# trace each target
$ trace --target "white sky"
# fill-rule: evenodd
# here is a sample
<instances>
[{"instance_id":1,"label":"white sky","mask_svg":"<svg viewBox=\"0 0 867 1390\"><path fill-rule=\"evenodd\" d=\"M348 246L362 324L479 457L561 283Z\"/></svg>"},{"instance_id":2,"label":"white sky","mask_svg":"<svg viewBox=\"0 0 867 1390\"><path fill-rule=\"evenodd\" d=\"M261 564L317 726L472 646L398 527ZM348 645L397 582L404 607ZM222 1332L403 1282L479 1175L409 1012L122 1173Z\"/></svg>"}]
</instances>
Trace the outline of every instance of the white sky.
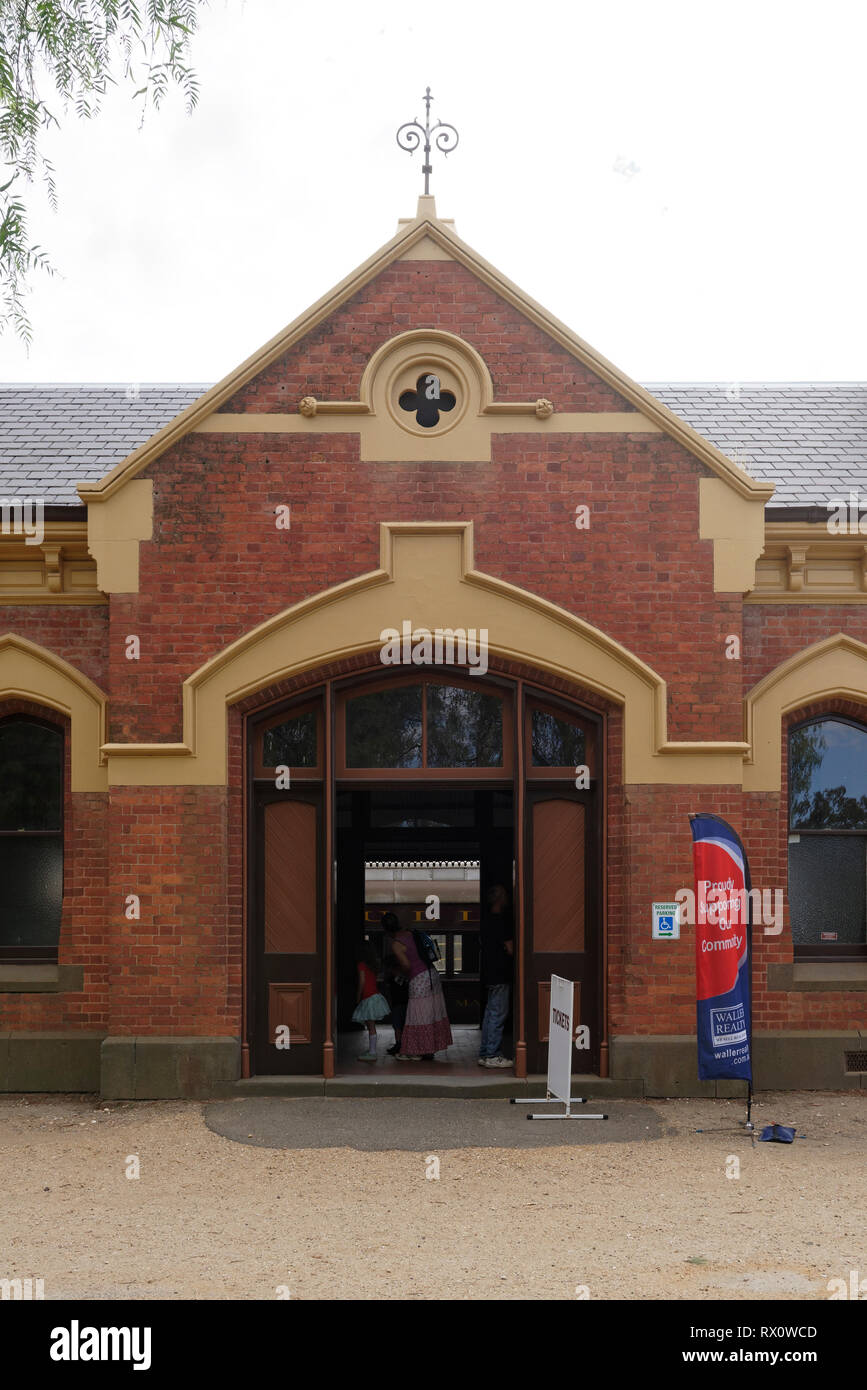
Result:
<instances>
[{"instance_id":1,"label":"white sky","mask_svg":"<svg viewBox=\"0 0 867 1390\"><path fill-rule=\"evenodd\" d=\"M211 0L193 49L202 101L189 118L179 93L140 130L129 87L111 95L97 121L80 122L71 115L44 146L57 168L60 209L54 216L35 193L31 226L64 278L37 277L30 305L35 338L29 359L10 331L0 338L0 381L217 381L392 236L399 217L415 214L422 157L399 151L394 133L401 122L425 115L421 97L430 83L435 116L458 126L461 146L446 160L435 158L432 186L440 216L453 217L462 238L637 380L865 380L865 77L867 7L860 0L651 3L413 0Z\"/></svg>"}]
</instances>

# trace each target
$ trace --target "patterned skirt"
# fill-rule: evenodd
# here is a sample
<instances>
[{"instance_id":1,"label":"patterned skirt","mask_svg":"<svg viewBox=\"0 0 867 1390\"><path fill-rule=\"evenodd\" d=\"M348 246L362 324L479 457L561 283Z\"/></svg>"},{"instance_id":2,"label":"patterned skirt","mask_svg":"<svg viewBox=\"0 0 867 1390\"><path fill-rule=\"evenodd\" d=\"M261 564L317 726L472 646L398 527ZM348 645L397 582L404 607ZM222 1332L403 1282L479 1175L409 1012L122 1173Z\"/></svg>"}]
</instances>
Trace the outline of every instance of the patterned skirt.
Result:
<instances>
[{"instance_id":1,"label":"patterned skirt","mask_svg":"<svg viewBox=\"0 0 867 1390\"><path fill-rule=\"evenodd\" d=\"M381 993L376 993L359 1002L352 1015L353 1021L357 1022L380 1021L390 1013L390 1005Z\"/></svg>"},{"instance_id":2,"label":"patterned skirt","mask_svg":"<svg viewBox=\"0 0 867 1390\"><path fill-rule=\"evenodd\" d=\"M421 1055L441 1051L453 1043L439 974L432 968L416 975L410 982L406 1019L401 1036L401 1052L406 1055Z\"/></svg>"}]
</instances>

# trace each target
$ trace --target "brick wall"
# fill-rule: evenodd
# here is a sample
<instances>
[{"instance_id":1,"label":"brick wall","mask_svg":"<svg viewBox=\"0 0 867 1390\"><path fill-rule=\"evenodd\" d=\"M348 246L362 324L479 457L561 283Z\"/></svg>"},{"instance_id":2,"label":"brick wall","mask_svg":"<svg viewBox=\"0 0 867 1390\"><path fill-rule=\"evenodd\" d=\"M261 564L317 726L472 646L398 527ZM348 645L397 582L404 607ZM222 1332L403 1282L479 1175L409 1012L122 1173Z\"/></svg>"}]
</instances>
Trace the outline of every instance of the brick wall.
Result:
<instances>
[{"instance_id":1,"label":"brick wall","mask_svg":"<svg viewBox=\"0 0 867 1390\"><path fill-rule=\"evenodd\" d=\"M546 395L559 411L623 411L635 408L467 270L454 262L406 262L390 265L321 324L223 405L223 412L280 412L296 409L299 398L309 394L324 400L358 399L361 374L374 350L393 335L413 329L435 328L461 336L482 355L491 374L496 400L525 402Z\"/></svg>"},{"instance_id":2,"label":"brick wall","mask_svg":"<svg viewBox=\"0 0 867 1390\"><path fill-rule=\"evenodd\" d=\"M786 604L744 604L743 677L745 694L760 680L779 665L804 649L840 632L867 643L867 605Z\"/></svg>"},{"instance_id":3,"label":"brick wall","mask_svg":"<svg viewBox=\"0 0 867 1390\"><path fill-rule=\"evenodd\" d=\"M0 635L14 634L46 648L69 663L106 692L108 679L108 655L109 604L53 605L46 603L13 605L0 604Z\"/></svg>"},{"instance_id":4,"label":"brick wall","mask_svg":"<svg viewBox=\"0 0 867 1390\"><path fill-rule=\"evenodd\" d=\"M226 790L222 788L159 787L155 788L116 788L112 791L109 854L108 918L110 926L112 985L109 1025L112 1034L237 1035L240 1026L239 997L240 963L239 941L228 936ZM131 893L140 897L140 919L127 918L124 904Z\"/></svg>"},{"instance_id":5,"label":"brick wall","mask_svg":"<svg viewBox=\"0 0 867 1390\"><path fill-rule=\"evenodd\" d=\"M360 463L357 435L190 435L148 468L155 492L154 539L140 547L141 592L113 597L108 608L28 605L3 610L2 625L60 654L110 694L111 740L176 741L181 737L181 683L203 662L261 621L318 591L378 567L380 520L474 520L477 567L561 605L619 641L666 680L671 739L740 739L743 693L780 661L836 630L867 638L867 609L805 605L742 606L738 595L714 594L712 544L698 539L698 483L708 471L677 444L655 433L495 436L491 463ZM301 687L290 681L229 713L229 788L114 788L109 796L69 795L61 961L84 964L86 987L80 995L2 995L3 1027L107 1029L116 1034L232 1035L241 1032L243 929L243 715ZM727 817L744 838L757 887L786 887L785 795L746 796L730 788L622 786L622 720L614 709L607 720L607 885L611 1030L617 1034L694 1031L694 942L689 931L680 942L651 942L651 904L693 884L688 813L707 808ZM354 399L369 355L390 336L412 326L444 328L470 341L490 366L497 400L553 399L558 410L628 410L628 404L462 267L442 262L405 262L391 267L227 403L224 410L293 411L300 396ZM755 1022L757 1028L851 1027L860 996L767 992L765 965L792 959L787 920L783 935L755 938ZM725 640L743 632L743 662L725 660ZM292 531L276 530L274 508L292 505ZM605 705L587 692L559 683L564 692L598 710ZM141 919L125 918L124 899L133 892L141 898ZM590 530L575 530L577 505L590 506ZM125 638L141 638L141 660L126 660Z\"/></svg>"}]
</instances>

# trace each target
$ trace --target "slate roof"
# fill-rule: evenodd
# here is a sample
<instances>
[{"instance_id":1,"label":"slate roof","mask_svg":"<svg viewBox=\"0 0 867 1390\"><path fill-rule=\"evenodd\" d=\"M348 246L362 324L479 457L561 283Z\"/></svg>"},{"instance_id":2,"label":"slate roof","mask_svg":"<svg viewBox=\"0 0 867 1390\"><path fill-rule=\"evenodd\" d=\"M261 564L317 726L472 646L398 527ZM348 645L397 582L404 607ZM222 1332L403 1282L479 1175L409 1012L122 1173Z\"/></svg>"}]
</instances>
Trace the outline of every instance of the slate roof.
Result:
<instances>
[{"instance_id":1,"label":"slate roof","mask_svg":"<svg viewBox=\"0 0 867 1390\"><path fill-rule=\"evenodd\" d=\"M827 517L826 502L853 489L867 498L867 383L668 383L644 384L647 390L758 479L776 483L771 508L819 505Z\"/></svg>"},{"instance_id":2,"label":"slate roof","mask_svg":"<svg viewBox=\"0 0 867 1390\"><path fill-rule=\"evenodd\" d=\"M46 505L82 505L75 489L78 482L98 480L208 389L207 385L63 385L0 385L0 496L31 496L43 498Z\"/></svg>"},{"instance_id":3,"label":"slate roof","mask_svg":"<svg viewBox=\"0 0 867 1390\"><path fill-rule=\"evenodd\" d=\"M757 478L777 484L771 507L825 507L828 500L854 489L867 497L867 383L649 383L645 388ZM97 480L208 389L205 384L71 385L0 385L0 496L41 496L47 505L79 506L76 483Z\"/></svg>"}]
</instances>

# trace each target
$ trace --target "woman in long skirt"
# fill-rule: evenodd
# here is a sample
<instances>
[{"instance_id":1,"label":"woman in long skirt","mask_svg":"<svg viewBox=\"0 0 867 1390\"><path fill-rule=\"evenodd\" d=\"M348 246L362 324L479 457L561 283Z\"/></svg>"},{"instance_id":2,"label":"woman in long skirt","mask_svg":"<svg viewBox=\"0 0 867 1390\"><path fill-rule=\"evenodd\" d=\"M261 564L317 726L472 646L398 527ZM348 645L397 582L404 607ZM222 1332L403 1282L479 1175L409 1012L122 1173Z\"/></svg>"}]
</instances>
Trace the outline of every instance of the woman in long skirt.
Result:
<instances>
[{"instance_id":1,"label":"woman in long skirt","mask_svg":"<svg viewBox=\"0 0 867 1390\"><path fill-rule=\"evenodd\" d=\"M409 993L406 1017L401 1036L401 1050L396 1060L419 1060L447 1048L453 1041L438 972L420 958L412 932L402 930L393 937L394 951L409 977Z\"/></svg>"}]
</instances>

